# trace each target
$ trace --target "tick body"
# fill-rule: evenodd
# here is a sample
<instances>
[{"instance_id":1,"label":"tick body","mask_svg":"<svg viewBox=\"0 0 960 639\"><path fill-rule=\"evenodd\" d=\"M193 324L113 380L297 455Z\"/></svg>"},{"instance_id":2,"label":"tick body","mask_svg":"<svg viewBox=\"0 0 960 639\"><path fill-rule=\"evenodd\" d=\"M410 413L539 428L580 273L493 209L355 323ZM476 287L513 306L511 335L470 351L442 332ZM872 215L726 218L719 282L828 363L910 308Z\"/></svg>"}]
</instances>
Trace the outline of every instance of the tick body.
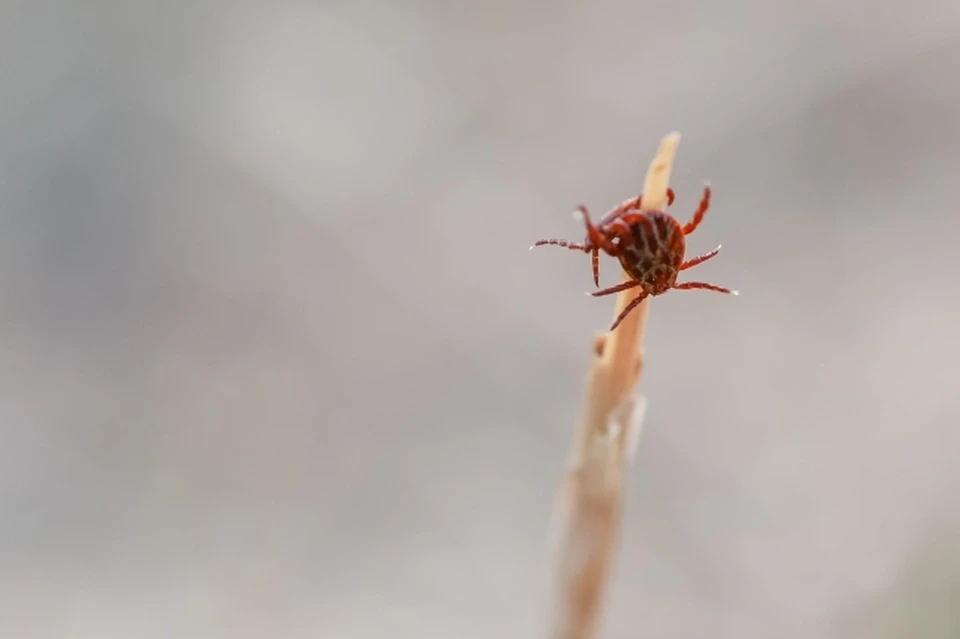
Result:
<instances>
[{"instance_id":1,"label":"tick body","mask_svg":"<svg viewBox=\"0 0 960 639\"><path fill-rule=\"evenodd\" d=\"M597 225L592 224L587 208L580 205L579 210L585 223L587 234L582 245L553 239L539 241L533 245L555 245L592 254L594 283L599 287L598 254L601 250L609 255L617 258L630 279L616 286L591 293L595 297L609 295L636 288L640 289L638 296L626 307L610 328L614 330L629 313L645 298L660 295L672 289L702 289L737 295L735 291L703 282L676 283L679 273L710 259L719 253L720 247L685 262L686 237L697 228L709 207L711 191L709 186L705 186L702 199L690 222L683 226L673 217L664 211L643 209L641 196L628 200L614 209ZM674 192L668 191L668 206L674 201Z\"/></svg>"},{"instance_id":2,"label":"tick body","mask_svg":"<svg viewBox=\"0 0 960 639\"><path fill-rule=\"evenodd\" d=\"M617 238L618 258L623 269L648 295L658 295L673 287L681 268L685 249L685 239L680 225L675 219L661 211L641 211L624 214L612 223L608 232Z\"/></svg>"}]
</instances>

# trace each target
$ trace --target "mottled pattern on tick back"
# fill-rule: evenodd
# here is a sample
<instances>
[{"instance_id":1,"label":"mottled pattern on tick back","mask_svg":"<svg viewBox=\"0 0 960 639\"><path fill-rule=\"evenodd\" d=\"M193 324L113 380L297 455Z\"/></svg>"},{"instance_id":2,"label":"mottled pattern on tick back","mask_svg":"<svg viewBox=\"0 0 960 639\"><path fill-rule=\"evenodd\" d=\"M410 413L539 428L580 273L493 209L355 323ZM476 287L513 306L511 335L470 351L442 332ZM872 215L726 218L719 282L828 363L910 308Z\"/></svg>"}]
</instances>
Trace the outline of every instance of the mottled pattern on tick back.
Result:
<instances>
[{"instance_id":1,"label":"mottled pattern on tick back","mask_svg":"<svg viewBox=\"0 0 960 639\"><path fill-rule=\"evenodd\" d=\"M615 232L620 237L618 258L624 270L649 294L655 295L670 289L675 283L685 252L685 241L682 228L672 216L660 211L637 211L624 214L610 226L617 227ZM628 229L629 238L624 237Z\"/></svg>"}]
</instances>

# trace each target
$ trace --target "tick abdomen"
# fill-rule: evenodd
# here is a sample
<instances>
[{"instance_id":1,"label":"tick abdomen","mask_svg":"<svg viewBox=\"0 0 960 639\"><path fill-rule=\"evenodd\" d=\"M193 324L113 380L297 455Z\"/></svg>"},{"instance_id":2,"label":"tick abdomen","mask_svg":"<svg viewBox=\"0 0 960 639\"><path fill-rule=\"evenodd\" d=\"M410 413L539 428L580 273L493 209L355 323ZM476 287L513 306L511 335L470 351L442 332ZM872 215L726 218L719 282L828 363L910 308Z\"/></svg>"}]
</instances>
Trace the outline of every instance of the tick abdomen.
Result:
<instances>
[{"instance_id":1,"label":"tick abdomen","mask_svg":"<svg viewBox=\"0 0 960 639\"><path fill-rule=\"evenodd\" d=\"M674 285L685 251L685 242L682 228L672 216L660 211L641 211L624 215L619 219L630 230L630 236L621 238L621 252L619 259L624 270L634 279L640 282L642 287L647 293L654 295L665 291Z\"/></svg>"}]
</instances>

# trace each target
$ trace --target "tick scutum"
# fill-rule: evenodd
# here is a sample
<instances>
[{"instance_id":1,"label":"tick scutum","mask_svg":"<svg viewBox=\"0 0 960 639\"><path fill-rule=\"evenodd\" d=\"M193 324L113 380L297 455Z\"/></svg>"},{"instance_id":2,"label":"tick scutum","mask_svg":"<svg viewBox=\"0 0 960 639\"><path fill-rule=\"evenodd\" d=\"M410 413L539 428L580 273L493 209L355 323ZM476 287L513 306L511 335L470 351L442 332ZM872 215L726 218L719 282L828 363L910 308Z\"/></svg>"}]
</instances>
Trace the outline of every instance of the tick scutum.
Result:
<instances>
[{"instance_id":1,"label":"tick scutum","mask_svg":"<svg viewBox=\"0 0 960 639\"><path fill-rule=\"evenodd\" d=\"M675 283L679 267L683 260L685 245L682 229L677 221L666 213L655 211L643 211L630 215L624 216L624 221L630 228L632 242L624 247L620 256L620 261L625 271L634 279L640 282L644 290L653 295L664 292Z\"/></svg>"}]
</instances>

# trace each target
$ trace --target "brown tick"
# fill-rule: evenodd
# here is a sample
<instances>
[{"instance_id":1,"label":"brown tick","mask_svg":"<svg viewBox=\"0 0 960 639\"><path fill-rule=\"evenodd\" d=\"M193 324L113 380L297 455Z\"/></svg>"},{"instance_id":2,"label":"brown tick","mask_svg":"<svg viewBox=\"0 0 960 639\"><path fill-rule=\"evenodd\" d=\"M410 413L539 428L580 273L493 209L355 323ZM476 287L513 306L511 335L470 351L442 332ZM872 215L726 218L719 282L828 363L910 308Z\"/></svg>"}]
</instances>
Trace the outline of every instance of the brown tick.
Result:
<instances>
[{"instance_id":1,"label":"brown tick","mask_svg":"<svg viewBox=\"0 0 960 639\"><path fill-rule=\"evenodd\" d=\"M631 199L614 208L598 225L592 225L587 207L580 205L578 210L584 221L587 233L584 242L579 244L557 239L546 239L536 242L531 248L542 245L555 245L592 254L593 277L595 285L599 286L599 250L617 258L630 280L609 288L590 293L594 297L604 296L639 287L642 292L627 305L609 328L612 332L629 313L647 297L660 295L672 289L702 289L737 295L736 291L703 282L675 282L679 273L717 256L720 247L685 262L685 236L691 234L699 225L709 207L712 189L706 184L701 201L690 222L683 226L672 216L663 211L642 209L642 195ZM667 190L668 206L672 205L675 196L673 190Z\"/></svg>"}]
</instances>

